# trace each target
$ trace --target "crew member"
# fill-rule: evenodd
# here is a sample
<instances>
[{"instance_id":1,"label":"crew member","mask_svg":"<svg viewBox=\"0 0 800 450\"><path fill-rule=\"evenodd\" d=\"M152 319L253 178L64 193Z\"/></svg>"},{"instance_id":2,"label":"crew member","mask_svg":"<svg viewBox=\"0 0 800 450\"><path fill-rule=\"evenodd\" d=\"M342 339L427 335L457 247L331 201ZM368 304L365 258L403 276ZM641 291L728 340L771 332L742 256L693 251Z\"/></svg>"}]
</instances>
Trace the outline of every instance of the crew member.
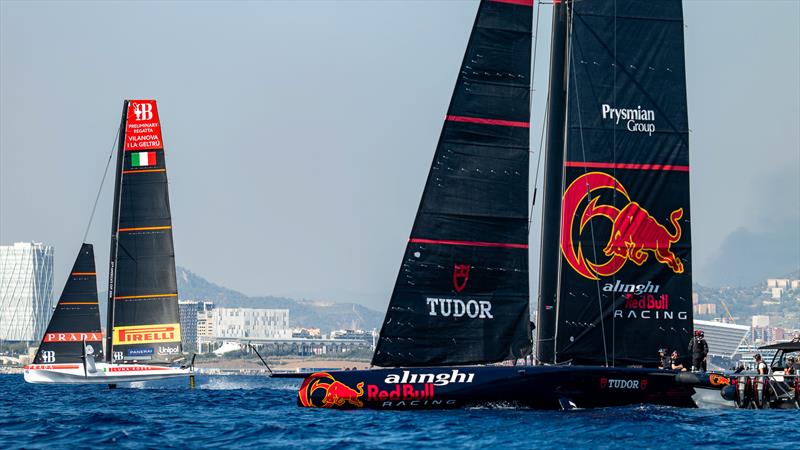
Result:
<instances>
[{"instance_id":1,"label":"crew member","mask_svg":"<svg viewBox=\"0 0 800 450\"><path fill-rule=\"evenodd\" d=\"M658 352L660 361L659 369L662 369L669 370L671 366L670 362L670 358L668 355L668 349L664 348L660 348Z\"/></svg>"},{"instance_id":2,"label":"crew member","mask_svg":"<svg viewBox=\"0 0 800 450\"><path fill-rule=\"evenodd\" d=\"M756 372L760 375L765 375L769 374L769 368L766 363L762 360L762 358L760 354L755 354L754 359L756 363Z\"/></svg>"},{"instance_id":3,"label":"crew member","mask_svg":"<svg viewBox=\"0 0 800 450\"><path fill-rule=\"evenodd\" d=\"M706 371L706 359L708 352L708 345L704 338L704 333L701 329L694 332L694 337L689 341L688 352L692 358L692 371Z\"/></svg>"},{"instance_id":4,"label":"crew member","mask_svg":"<svg viewBox=\"0 0 800 450\"><path fill-rule=\"evenodd\" d=\"M795 357L791 355L787 358L786 367L784 370L784 375L795 375L797 374L797 370L795 364Z\"/></svg>"},{"instance_id":5,"label":"crew member","mask_svg":"<svg viewBox=\"0 0 800 450\"><path fill-rule=\"evenodd\" d=\"M679 360L679 355L677 351L673 351L671 355L671 357L670 366L672 370L676 370L685 371L687 370Z\"/></svg>"}]
</instances>

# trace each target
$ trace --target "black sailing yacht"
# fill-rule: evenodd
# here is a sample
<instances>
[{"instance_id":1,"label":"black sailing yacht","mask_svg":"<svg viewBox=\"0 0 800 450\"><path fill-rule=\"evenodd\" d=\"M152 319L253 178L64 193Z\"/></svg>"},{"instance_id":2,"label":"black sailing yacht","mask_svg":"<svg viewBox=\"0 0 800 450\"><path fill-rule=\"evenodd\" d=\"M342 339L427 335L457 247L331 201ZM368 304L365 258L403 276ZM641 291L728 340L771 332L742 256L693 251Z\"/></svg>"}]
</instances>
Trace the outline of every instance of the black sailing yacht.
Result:
<instances>
[{"instance_id":1,"label":"black sailing yacht","mask_svg":"<svg viewBox=\"0 0 800 450\"><path fill-rule=\"evenodd\" d=\"M692 334L688 134L682 7L680 0L608 0L554 1L547 127L538 309L536 320L536 365L488 365L530 356L534 347L529 302L529 160L533 0L481 0L418 211L371 363L385 369L315 373L304 377L297 403L307 407L440 408L500 402L549 409L648 403L694 407L692 387L680 382L673 371L657 369L659 348L682 349Z\"/></svg>"},{"instance_id":2,"label":"black sailing yacht","mask_svg":"<svg viewBox=\"0 0 800 450\"><path fill-rule=\"evenodd\" d=\"M117 149L109 274L107 334L105 340L101 331L93 247L89 244L83 244L32 364L25 367L24 377L27 382L38 383L100 384L133 381L140 381L190 375L192 368L177 365L178 360L183 358L168 188L160 121L155 100L125 100L123 109Z\"/></svg>"}]
</instances>

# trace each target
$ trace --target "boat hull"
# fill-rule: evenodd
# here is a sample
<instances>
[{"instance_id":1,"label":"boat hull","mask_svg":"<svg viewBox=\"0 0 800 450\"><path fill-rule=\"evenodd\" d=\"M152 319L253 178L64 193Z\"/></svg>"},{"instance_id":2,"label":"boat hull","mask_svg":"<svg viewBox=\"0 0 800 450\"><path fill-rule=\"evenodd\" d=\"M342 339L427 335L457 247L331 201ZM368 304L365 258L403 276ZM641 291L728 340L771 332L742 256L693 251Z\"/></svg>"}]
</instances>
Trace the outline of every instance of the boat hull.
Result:
<instances>
[{"instance_id":1,"label":"boat hull","mask_svg":"<svg viewBox=\"0 0 800 450\"><path fill-rule=\"evenodd\" d=\"M699 408L709 408L713 409L724 408L732 409L736 406L733 401L724 398L722 394L722 390L719 388L700 386L695 386L695 393L693 399Z\"/></svg>"},{"instance_id":2,"label":"boat hull","mask_svg":"<svg viewBox=\"0 0 800 450\"><path fill-rule=\"evenodd\" d=\"M734 404L732 400L731 381L730 376L724 373L708 372L681 372L676 375L677 382L695 387L695 393L693 399L699 408L733 408Z\"/></svg>"},{"instance_id":3,"label":"boat hull","mask_svg":"<svg viewBox=\"0 0 800 450\"><path fill-rule=\"evenodd\" d=\"M695 392L692 386L676 381L676 372L647 369L594 367L590 366L490 366L484 367L420 368L382 369L355 371L318 372L305 377L298 394L298 405L303 407L394 409L438 409L477 406L514 406L541 409L560 409L589 408L638 404L654 404L684 407L697 407L692 398Z\"/></svg>"},{"instance_id":4,"label":"boat hull","mask_svg":"<svg viewBox=\"0 0 800 450\"><path fill-rule=\"evenodd\" d=\"M103 363L96 363L95 372L85 371L83 364L32 364L24 367L24 378L26 382L38 384L110 384L123 382L144 381L178 377L190 375L192 369L176 367L132 364L128 365L114 365Z\"/></svg>"}]
</instances>

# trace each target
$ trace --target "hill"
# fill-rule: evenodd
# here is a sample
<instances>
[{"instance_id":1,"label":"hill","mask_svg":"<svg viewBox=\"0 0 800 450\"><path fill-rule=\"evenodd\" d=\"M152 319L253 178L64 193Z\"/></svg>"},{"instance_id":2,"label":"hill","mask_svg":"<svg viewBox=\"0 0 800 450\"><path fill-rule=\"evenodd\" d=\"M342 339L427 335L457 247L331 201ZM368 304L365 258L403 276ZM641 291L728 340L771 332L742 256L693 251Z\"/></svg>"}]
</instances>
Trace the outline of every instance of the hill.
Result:
<instances>
[{"instance_id":1,"label":"hill","mask_svg":"<svg viewBox=\"0 0 800 450\"><path fill-rule=\"evenodd\" d=\"M698 296L699 303L711 303L717 305L715 317L726 317L726 306L737 323L749 325L752 315L768 315L771 319L771 325L794 329L800 328L800 290L787 289L779 299L772 298L772 294L765 281L753 285L741 287L737 286L729 286L712 288L695 284L693 290ZM798 274L793 273L784 277L797 280ZM702 319L708 319L713 317L695 317Z\"/></svg>"},{"instance_id":2,"label":"hill","mask_svg":"<svg viewBox=\"0 0 800 450\"><path fill-rule=\"evenodd\" d=\"M282 297L267 296L251 297L235 290L220 286L205 279L182 267L177 267L178 292L182 300L201 300L212 301L216 306L225 307L258 308L289 309L289 322L291 327L307 327L320 328L324 334L336 329L350 329L354 328L369 330L374 328L379 329L383 319L383 313L365 307L355 303L340 303L318 300L294 299Z\"/></svg>"}]
</instances>

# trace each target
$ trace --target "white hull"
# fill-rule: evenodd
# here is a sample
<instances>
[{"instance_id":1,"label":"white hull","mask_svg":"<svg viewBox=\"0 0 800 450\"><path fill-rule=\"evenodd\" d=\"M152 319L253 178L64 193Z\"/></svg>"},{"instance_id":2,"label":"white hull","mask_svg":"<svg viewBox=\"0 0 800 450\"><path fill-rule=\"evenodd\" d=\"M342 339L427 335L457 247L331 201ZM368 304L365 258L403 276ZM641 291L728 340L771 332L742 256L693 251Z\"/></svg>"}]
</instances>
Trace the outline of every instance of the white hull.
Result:
<instances>
[{"instance_id":1,"label":"white hull","mask_svg":"<svg viewBox=\"0 0 800 450\"><path fill-rule=\"evenodd\" d=\"M735 408L735 402L726 400L721 396L721 389L699 387L695 386L695 393L692 397L699 409L700 408Z\"/></svg>"},{"instance_id":2,"label":"white hull","mask_svg":"<svg viewBox=\"0 0 800 450\"><path fill-rule=\"evenodd\" d=\"M24 380L29 383L52 384L104 384L139 381L144 381L187 376L191 374L191 368L133 364L121 364L96 363L94 372L85 371L83 364L75 363L73 364L33 364L24 367Z\"/></svg>"}]
</instances>

